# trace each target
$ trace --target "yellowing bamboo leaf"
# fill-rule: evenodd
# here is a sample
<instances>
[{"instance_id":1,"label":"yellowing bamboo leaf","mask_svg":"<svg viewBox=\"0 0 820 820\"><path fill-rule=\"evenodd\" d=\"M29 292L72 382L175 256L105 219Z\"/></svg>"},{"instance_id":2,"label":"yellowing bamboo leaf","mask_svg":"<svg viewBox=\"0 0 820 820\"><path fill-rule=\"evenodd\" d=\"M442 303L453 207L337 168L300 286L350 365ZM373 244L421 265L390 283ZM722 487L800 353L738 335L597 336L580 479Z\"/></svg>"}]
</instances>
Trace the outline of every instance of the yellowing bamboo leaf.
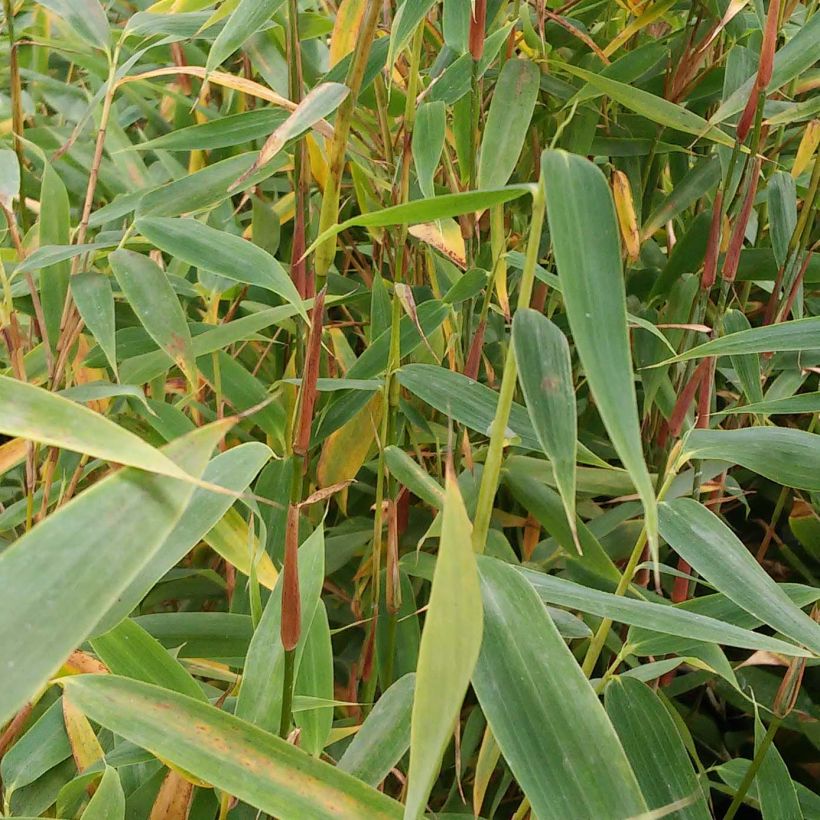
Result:
<instances>
[{"instance_id":1,"label":"yellowing bamboo leaf","mask_svg":"<svg viewBox=\"0 0 820 820\"><path fill-rule=\"evenodd\" d=\"M330 487L353 479L361 468L369 452L380 424L383 396L381 391L375 393L366 406L342 427L335 431L324 441L317 469L317 478L321 487ZM343 510L347 505L341 504Z\"/></svg>"},{"instance_id":2,"label":"yellowing bamboo leaf","mask_svg":"<svg viewBox=\"0 0 820 820\"><path fill-rule=\"evenodd\" d=\"M70 698L64 697L62 701L64 723L78 771L82 773L89 767L103 759L104 752L86 716L71 702Z\"/></svg>"},{"instance_id":3,"label":"yellowing bamboo leaf","mask_svg":"<svg viewBox=\"0 0 820 820\"><path fill-rule=\"evenodd\" d=\"M203 537L207 544L227 561L246 575L250 575L251 566L254 562L257 580L268 589L273 589L278 578L278 573L270 557L254 536L253 541L249 543L248 524L236 510L232 509Z\"/></svg>"},{"instance_id":4,"label":"yellowing bamboo leaf","mask_svg":"<svg viewBox=\"0 0 820 820\"><path fill-rule=\"evenodd\" d=\"M466 268L466 253L465 244L459 224L454 219L444 219L439 221L409 226L408 232L416 238L430 245L444 254L462 269Z\"/></svg>"},{"instance_id":5,"label":"yellowing bamboo leaf","mask_svg":"<svg viewBox=\"0 0 820 820\"><path fill-rule=\"evenodd\" d=\"M405 820L416 820L423 815L428 796L438 773L442 757L455 725L480 650L483 627L483 614L476 559L471 546L471 525L455 478L452 474L447 477L439 549L420 647L411 723L411 740Z\"/></svg>"},{"instance_id":6,"label":"yellowing bamboo leaf","mask_svg":"<svg viewBox=\"0 0 820 820\"><path fill-rule=\"evenodd\" d=\"M365 0L342 0L338 7L330 40L329 59L329 67L331 68L352 51L356 43L359 29L366 5Z\"/></svg>"}]
</instances>

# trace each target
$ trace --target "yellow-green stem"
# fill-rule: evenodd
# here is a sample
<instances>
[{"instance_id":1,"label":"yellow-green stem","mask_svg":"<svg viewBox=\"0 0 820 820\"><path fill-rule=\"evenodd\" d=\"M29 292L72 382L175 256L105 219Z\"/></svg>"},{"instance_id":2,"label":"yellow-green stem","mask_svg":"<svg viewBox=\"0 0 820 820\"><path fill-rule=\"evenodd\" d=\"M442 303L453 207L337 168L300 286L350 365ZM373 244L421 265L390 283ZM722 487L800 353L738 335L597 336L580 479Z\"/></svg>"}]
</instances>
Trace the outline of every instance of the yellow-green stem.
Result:
<instances>
[{"instance_id":1,"label":"yellow-green stem","mask_svg":"<svg viewBox=\"0 0 820 820\"><path fill-rule=\"evenodd\" d=\"M509 346L503 372L498 404L491 429L489 445L485 461L478 498L472 538L473 547L476 552L484 552L492 514L493 504L500 474L506 430L516 385L517 371L514 349ZM529 307L534 282L545 209L543 190L538 186L533 195L532 217L528 239L526 258L518 298L518 308Z\"/></svg>"}]
</instances>

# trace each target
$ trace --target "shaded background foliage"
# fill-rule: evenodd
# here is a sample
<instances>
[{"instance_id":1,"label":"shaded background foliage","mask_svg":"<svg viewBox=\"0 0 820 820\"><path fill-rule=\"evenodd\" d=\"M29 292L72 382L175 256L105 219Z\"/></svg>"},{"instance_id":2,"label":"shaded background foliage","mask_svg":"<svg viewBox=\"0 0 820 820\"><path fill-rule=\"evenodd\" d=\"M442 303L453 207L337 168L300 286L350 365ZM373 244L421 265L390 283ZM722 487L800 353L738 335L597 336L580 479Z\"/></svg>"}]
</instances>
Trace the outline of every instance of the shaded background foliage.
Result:
<instances>
[{"instance_id":1,"label":"shaded background foliage","mask_svg":"<svg viewBox=\"0 0 820 820\"><path fill-rule=\"evenodd\" d=\"M170 818L471 816L496 817L817 817L817 565L820 537L820 319L817 200L820 172L816 2L424 0L160 0L156 3L4 0L0 72L0 642L0 776L5 816Z\"/></svg>"}]
</instances>

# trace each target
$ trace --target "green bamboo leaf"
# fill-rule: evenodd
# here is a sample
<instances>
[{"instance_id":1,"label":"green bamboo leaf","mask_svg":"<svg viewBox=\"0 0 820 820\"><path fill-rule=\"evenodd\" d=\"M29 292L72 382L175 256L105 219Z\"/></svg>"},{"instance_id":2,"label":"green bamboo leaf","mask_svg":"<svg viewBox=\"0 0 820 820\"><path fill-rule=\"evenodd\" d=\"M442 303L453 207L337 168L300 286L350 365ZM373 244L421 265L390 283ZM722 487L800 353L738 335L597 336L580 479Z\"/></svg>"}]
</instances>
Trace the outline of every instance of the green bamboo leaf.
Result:
<instances>
[{"instance_id":1,"label":"green bamboo leaf","mask_svg":"<svg viewBox=\"0 0 820 820\"><path fill-rule=\"evenodd\" d=\"M776 171L770 178L767 187L767 200L771 242L777 264L781 266L785 263L791 238L797 223L797 193L795 180L790 174L784 171Z\"/></svg>"},{"instance_id":2,"label":"green bamboo leaf","mask_svg":"<svg viewBox=\"0 0 820 820\"><path fill-rule=\"evenodd\" d=\"M128 385L116 384L101 380L77 385L58 391L58 395L75 402L82 403L110 398L127 396L137 400L150 413L154 413L149 404L142 389L134 385Z\"/></svg>"},{"instance_id":3,"label":"green bamboo leaf","mask_svg":"<svg viewBox=\"0 0 820 820\"><path fill-rule=\"evenodd\" d=\"M722 621L681 608L618 596L521 567L522 573L546 603L557 605L670 635L755 650L761 650L796 656L806 656L806 651L784 641L755 633Z\"/></svg>"},{"instance_id":4,"label":"green bamboo leaf","mask_svg":"<svg viewBox=\"0 0 820 820\"><path fill-rule=\"evenodd\" d=\"M434 479L406 453L398 447L391 445L384 450L386 464L393 476L416 495L434 508L439 510L443 507L445 494L438 482Z\"/></svg>"},{"instance_id":5,"label":"green bamboo leaf","mask_svg":"<svg viewBox=\"0 0 820 820\"><path fill-rule=\"evenodd\" d=\"M721 593L707 594L674 605L673 609L693 613L749 630L762 626L762 621L747 612ZM692 647L701 642L691 639L662 634L640 626L632 626L628 633L627 640L639 655L660 655L671 653L682 656L688 653ZM820 597L820 591L809 587L797 584L779 584L780 588L797 607L804 608L816 602Z\"/></svg>"},{"instance_id":6,"label":"green bamboo leaf","mask_svg":"<svg viewBox=\"0 0 820 820\"><path fill-rule=\"evenodd\" d=\"M530 419L542 448L551 463L555 480L565 508L568 522L577 542L575 515L577 432L577 422L570 352L567 340L558 328L544 316L531 309L521 309L516 312L512 327L512 336L518 368L518 376L524 395Z\"/></svg>"},{"instance_id":7,"label":"green bamboo leaf","mask_svg":"<svg viewBox=\"0 0 820 820\"><path fill-rule=\"evenodd\" d=\"M388 69L392 67L398 56L408 43L414 32L433 6L437 0L405 0L396 13L390 35L390 41L387 62Z\"/></svg>"},{"instance_id":8,"label":"green bamboo leaf","mask_svg":"<svg viewBox=\"0 0 820 820\"><path fill-rule=\"evenodd\" d=\"M650 237L660 228L713 189L721 179L721 168L719 158L715 155L710 155L696 163L692 168L675 186L666 198L650 215L646 221L641 227L641 233L644 238Z\"/></svg>"},{"instance_id":9,"label":"green bamboo leaf","mask_svg":"<svg viewBox=\"0 0 820 820\"><path fill-rule=\"evenodd\" d=\"M196 368L191 335L184 312L165 272L152 260L146 256L124 249L120 249L111 254L109 258L115 276L130 305L145 329L161 349L177 363L192 385L196 378Z\"/></svg>"},{"instance_id":10,"label":"green bamboo leaf","mask_svg":"<svg viewBox=\"0 0 820 820\"><path fill-rule=\"evenodd\" d=\"M380 697L340 759L338 767L374 787L381 783L410 747L410 725L416 674L408 673L391 685Z\"/></svg>"},{"instance_id":11,"label":"green bamboo leaf","mask_svg":"<svg viewBox=\"0 0 820 820\"><path fill-rule=\"evenodd\" d=\"M742 387L744 394L750 402L763 402L760 359L757 353L751 353L732 356L731 361ZM752 328L745 314L738 310L731 309L725 312L723 319L723 328L727 335L746 331Z\"/></svg>"},{"instance_id":12,"label":"green bamboo leaf","mask_svg":"<svg viewBox=\"0 0 820 820\"><path fill-rule=\"evenodd\" d=\"M0 616L5 627L0 638L0 661L4 683L0 695L0 722L4 722L42 687L74 648L82 642L181 517L194 489L193 484L128 468L117 472L97 483L44 520L0 554L0 581L5 592L0 601ZM210 453L229 425L224 422L199 429L167 446L164 454L178 464L180 471L201 475ZM35 589L48 589L48 595L32 595Z\"/></svg>"},{"instance_id":13,"label":"green bamboo leaf","mask_svg":"<svg viewBox=\"0 0 820 820\"><path fill-rule=\"evenodd\" d=\"M734 146L734 139L717 127L696 114L677 104L636 87L564 62L561 67L568 72L583 79L591 85L628 109L661 125L699 137L704 137L724 146L730 147Z\"/></svg>"},{"instance_id":14,"label":"green bamboo leaf","mask_svg":"<svg viewBox=\"0 0 820 820\"><path fill-rule=\"evenodd\" d=\"M281 574L279 580L266 605L247 652L243 680L236 706L236 715L264 729L275 730L279 728L284 668L284 651L280 637L282 578ZM299 588L303 629L296 650L295 666L297 671L303 655L309 625L313 618L320 596L324 574L324 531L320 525L299 548Z\"/></svg>"},{"instance_id":15,"label":"green bamboo leaf","mask_svg":"<svg viewBox=\"0 0 820 820\"><path fill-rule=\"evenodd\" d=\"M62 702L59 697L54 703L50 705L4 755L0 764L0 773L3 779L4 799L10 803L12 794L16 791L34 782L47 772L71 756L71 747L65 729L62 708Z\"/></svg>"},{"instance_id":16,"label":"green bamboo leaf","mask_svg":"<svg viewBox=\"0 0 820 820\"><path fill-rule=\"evenodd\" d=\"M430 198L434 196L434 188L433 179L438 167L445 140L446 122L446 108L443 102L437 101L422 105L417 112L412 137L412 154L417 178L423 197Z\"/></svg>"},{"instance_id":17,"label":"green bamboo leaf","mask_svg":"<svg viewBox=\"0 0 820 820\"><path fill-rule=\"evenodd\" d=\"M820 37L820 19L813 15L802 25L798 26L795 34L775 53L771 79L767 88L768 95L790 82L816 63L816 45ZM730 97L722 102L710 121L714 123L720 123L737 113L743 110L754 88L755 76L753 75L732 93Z\"/></svg>"},{"instance_id":18,"label":"green bamboo leaf","mask_svg":"<svg viewBox=\"0 0 820 820\"><path fill-rule=\"evenodd\" d=\"M249 176L264 164L270 162L284 147L287 142L303 134L324 118L334 112L348 95L350 90L344 83L324 82L314 87L301 101L282 124L272 133L263 146L257 160L247 174Z\"/></svg>"},{"instance_id":19,"label":"green bamboo leaf","mask_svg":"<svg viewBox=\"0 0 820 820\"><path fill-rule=\"evenodd\" d=\"M221 612L182 612L141 616L133 619L168 649L173 649L181 658L204 658L239 665L244 663L253 632L251 616Z\"/></svg>"},{"instance_id":20,"label":"green bamboo leaf","mask_svg":"<svg viewBox=\"0 0 820 820\"><path fill-rule=\"evenodd\" d=\"M192 677L166 649L133 620L126 618L111 630L91 640L91 647L111 673L156 685L203 701L207 700L200 687Z\"/></svg>"},{"instance_id":21,"label":"green bamboo leaf","mask_svg":"<svg viewBox=\"0 0 820 820\"><path fill-rule=\"evenodd\" d=\"M660 810L673 804L686 803L670 815L678 820L708 820L711 816L682 739L670 714L657 695L645 684L633 678L621 676L614 679L607 687L605 694L606 710L622 743L650 810Z\"/></svg>"},{"instance_id":22,"label":"green bamboo leaf","mask_svg":"<svg viewBox=\"0 0 820 820\"><path fill-rule=\"evenodd\" d=\"M215 707L151 685L111 675L83 675L63 679L63 685L75 704L91 719L114 732L247 803L275 816L322 818L399 818L402 806L362 782L320 760L316 760L289 743Z\"/></svg>"},{"instance_id":23,"label":"green bamboo leaf","mask_svg":"<svg viewBox=\"0 0 820 820\"><path fill-rule=\"evenodd\" d=\"M411 722L411 738L405 820L415 820L423 815L428 797L439 771L441 761L459 714L480 649L482 634L482 607L475 556L471 546L471 525L454 476L447 477L440 543L420 647Z\"/></svg>"},{"instance_id":24,"label":"green bamboo leaf","mask_svg":"<svg viewBox=\"0 0 820 820\"><path fill-rule=\"evenodd\" d=\"M212 72L226 59L242 46L246 41L266 24L285 0L240 0L209 50L206 65L206 73Z\"/></svg>"},{"instance_id":25,"label":"green bamboo leaf","mask_svg":"<svg viewBox=\"0 0 820 820\"><path fill-rule=\"evenodd\" d=\"M440 412L480 434L488 437L495 414L499 395L490 388L462 374L432 365L412 364L403 367L398 374L399 382L412 393ZM512 403L508 423L510 438L519 437L521 446L529 450L540 451L541 445L525 408L517 403ZM582 444L578 444L578 458L581 462L606 467L610 467Z\"/></svg>"},{"instance_id":26,"label":"green bamboo leaf","mask_svg":"<svg viewBox=\"0 0 820 820\"><path fill-rule=\"evenodd\" d=\"M186 478L184 471L165 455L129 431L90 409L42 388L4 376L0 376L0 433L86 454L109 461L177 478Z\"/></svg>"},{"instance_id":27,"label":"green bamboo leaf","mask_svg":"<svg viewBox=\"0 0 820 820\"><path fill-rule=\"evenodd\" d=\"M488 557L479 558L485 620L484 639L472 681L479 701L502 753L537 817L561 820L570 817L636 817L647 810L634 773L602 705L531 586L512 566Z\"/></svg>"},{"instance_id":28,"label":"green bamboo leaf","mask_svg":"<svg viewBox=\"0 0 820 820\"><path fill-rule=\"evenodd\" d=\"M310 254L323 242L352 227L385 227L418 224L483 210L517 199L526 194L531 193L532 187L526 184L506 186L495 190L468 191L418 200L359 215L331 227L318 236L307 250L306 255Z\"/></svg>"},{"instance_id":29,"label":"green bamboo leaf","mask_svg":"<svg viewBox=\"0 0 820 820\"><path fill-rule=\"evenodd\" d=\"M788 769L776 745L772 743L766 752L755 777L763 820L789 820L803 817L796 790ZM755 714L755 751L757 752L766 734L766 730L758 714Z\"/></svg>"},{"instance_id":30,"label":"green bamboo leaf","mask_svg":"<svg viewBox=\"0 0 820 820\"><path fill-rule=\"evenodd\" d=\"M275 107L249 110L241 113L216 118L208 122L177 129L145 142L135 144L126 150L150 151L157 150L178 151L209 150L239 145L269 136L289 115L285 109Z\"/></svg>"},{"instance_id":31,"label":"green bamboo leaf","mask_svg":"<svg viewBox=\"0 0 820 820\"><path fill-rule=\"evenodd\" d=\"M816 655L820 655L820 626L795 605L763 569L748 550L725 524L707 508L692 499L680 498L661 506L661 534L671 547L696 571L714 587L739 606L770 626L808 648Z\"/></svg>"},{"instance_id":32,"label":"green bamboo leaf","mask_svg":"<svg viewBox=\"0 0 820 820\"><path fill-rule=\"evenodd\" d=\"M68 245L70 241L70 203L66 188L61 178L49 163L45 163L40 193L40 201L49 205L41 210L39 225L39 241L41 245ZM40 298L48 336L52 350L56 349L66 296L68 291L71 265L64 259L40 270L39 277Z\"/></svg>"},{"instance_id":33,"label":"green bamboo leaf","mask_svg":"<svg viewBox=\"0 0 820 820\"><path fill-rule=\"evenodd\" d=\"M537 64L528 60L512 59L506 61L499 75L484 128L476 183L480 189L498 188L506 184L511 176L518 161L535 108L541 74Z\"/></svg>"},{"instance_id":34,"label":"green bamboo leaf","mask_svg":"<svg viewBox=\"0 0 820 820\"><path fill-rule=\"evenodd\" d=\"M609 188L601 171L585 158L550 149L542 154L542 177L545 181L549 224L564 302L573 338L598 410L614 447L631 477L644 506L645 524L653 559L657 564L657 512L654 491L643 457L629 343L625 292L615 211ZM588 241L590 234L595 236L595 242Z\"/></svg>"},{"instance_id":35,"label":"green bamboo leaf","mask_svg":"<svg viewBox=\"0 0 820 820\"><path fill-rule=\"evenodd\" d=\"M119 376L116 357L114 297L109 277L93 272L85 272L74 275L70 281L71 295L86 326L100 346L116 378Z\"/></svg>"},{"instance_id":36,"label":"green bamboo leaf","mask_svg":"<svg viewBox=\"0 0 820 820\"><path fill-rule=\"evenodd\" d=\"M718 411L715 415L738 414L770 415L815 413L820 412L820 391L805 393L796 395L770 399Z\"/></svg>"},{"instance_id":37,"label":"green bamboo leaf","mask_svg":"<svg viewBox=\"0 0 820 820\"><path fill-rule=\"evenodd\" d=\"M93 242L75 245L43 245L28 256L14 268L14 273L31 272L72 259L77 256L116 246L108 242Z\"/></svg>"},{"instance_id":38,"label":"green bamboo leaf","mask_svg":"<svg viewBox=\"0 0 820 820\"><path fill-rule=\"evenodd\" d=\"M92 634L97 635L110 629L135 609L155 584L181 560L190 550L196 546L223 517L235 501L232 495L218 493L197 487L183 515L155 553L140 569L127 586L118 596L116 602L95 627ZM219 454L209 462L203 474L203 480L236 493L243 492L272 455L270 448L259 442L247 442Z\"/></svg>"},{"instance_id":39,"label":"green bamboo leaf","mask_svg":"<svg viewBox=\"0 0 820 820\"><path fill-rule=\"evenodd\" d=\"M781 427L749 427L735 430L693 430L686 440L682 455L684 459L715 459L740 465L782 485L815 492L820 490L820 435L797 429Z\"/></svg>"},{"instance_id":40,"label":"green bamboo leaf","mask_svg":"<svg viewBox=\"0 0 820 820\"><path fill-rule=\"evenodd\" d=\"M88 43L103 50L108 50L110 38L110 28L104 11L98 0L44 0L43 5L65 21Z\"/></svg>"},{"instance_id":41,"label":"green bamboo leaf","mask_svg":"<svg viewBox=\"0 0 820 820\"><path fill-rule=\"evenodd\" d=\"M136 209L138 216L170 217L197 213L211 209L231 196L230 186L252 167L257 157L257 152L246 152L207 166L196 172L174 180L137 197L125 210L125 214ZM280 157L246 178L237 190L247 190L275 173L285 161Z\"/></svg>"},{"instance_id":42,"label":"green bamboo leaf","mask_svg":"<svg viewBox=\"0 0 820 820\"><path fill-rule=\"evenodd\" d=\"M334 700L333 651L326 607L320 598L317 602L307 633L294 686L297 696L310 697L330 702ZM333 706L329 705L300 711L294 715L294 721L301 731L300 746L315 757L320 756L327 742L333 724Z\"/></svg>"},{"instance_id":43,"label":"green bamboo leaf","mask_svg":"<svg viewBox=\"0 0 820 820\"><path fill-rule=\"evenodd\" d=\"M91 799L81 816L82 820L122 820L125 816L125 796L117 770L110 766L106 766L102 777Z\"/></svg>"},{"instance_id":44,"label":"green bamboo leaf","mask_svg":"<svg viewBox=\"0 0 820 820\"><path fill-rule=\"evenodd\" d=\"M820 348L820 315L771 325L766 325L725 335L690 349L655 366L664 366L677 362L709 356L738 355L750 353L761 353L810 350Z\"/></svg>"},{"instance_id":45,"label":"green bamboo leaf","mask_svg":"<svg viewBox=\"0 0 820 820\"><path fill-rule=\"evenodd\" d=\"M197 220L186 218L181 219L155 217L138 219L137 229L154 245L172 256L197 267L226 277L232 280L265 288L279 295L298 310L303 317L307 319L301 299L291 279L276 259L258 246L238 236L212 228Z\"/></svg>"}]
</instances>

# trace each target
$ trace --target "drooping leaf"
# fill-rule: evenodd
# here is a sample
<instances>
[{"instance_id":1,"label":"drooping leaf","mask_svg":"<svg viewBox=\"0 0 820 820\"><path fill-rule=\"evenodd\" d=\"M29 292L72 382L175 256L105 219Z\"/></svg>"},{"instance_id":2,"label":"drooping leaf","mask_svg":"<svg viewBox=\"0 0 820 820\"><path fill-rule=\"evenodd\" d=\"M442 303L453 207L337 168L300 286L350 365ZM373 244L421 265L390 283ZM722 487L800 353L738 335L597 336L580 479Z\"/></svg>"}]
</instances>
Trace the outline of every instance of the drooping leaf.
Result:
<instances>
[{"instance_id":1,"label":"drooping leaf","mask_svg":"<svg viewBox=\"0 0 820 820\"><path fill-rule=\"evenodd\" d=\"M129 303L145 329L161 349L179 365L191 383L195 380L196 368L191 336L184 312L165 272L151 258L122 248L109 256L115 276Z\"/></svg>"},{"instance_id":2,"label":"drooping leaf","mask_svg":"<svg viewBox=\"0 0 820 820\"><path fill-rule=\"evenodd\" d=\"M717 459L741 465L780 484L810 491L820 491L820 471L816 468L820 460L820 435L792 428L780 427L750 427L733 430L693 430L687 439L684 448L684 458Z\"/></svg>"},{"instance_id":3,"label":"drooping leaf","mask_svg":"<svg viewBox=\"0 0 820 820\"><path fill-rule=\"evenodd\" d=\"M206 66L206 72L211 73L226 59L238 49L267 22L282 4L285 0L240 0L209 50Z\"/></svg>"},{"instance_id":4,"label":"drooping leaf","mask_svg":"<svg viewBox=\"0 0 820 820\"><path fill-rule=\"evenodd\" d=\"M739 355L753 353L769 353L773 352L810 350L820 348L820 316L813 317L757 327L725 335L689 349L675 357L660 363L664 365L708 356Z\"/></svg>"},{"instance_id":5,"label":"drooping leaf","mask_svg":"<svg viewBox=\"0 0 820 820\"><path fill-rule=\"evenodd\" d=\"M276 816L328 818L398 818L401 814L399 804L356 779L324 762L311 757L280 738L210 705L152 685L115 676L83 675L65 679L63 684L76 704L95 721L196 776L256 807Z\"/></svg>"},{"instance_id":6,"label":"drooping leaf","mask_svg":"<svg viewBox=\"0 0 820 820\"><path fill-rule=\"evenodd\" d=\"M805 650L781 640L747 630L722 621L677 607L615 595L522 567L520 570L545 602L578 610L624 623L642 627L666 634L740 647L797 656L806 654Z\"/></svg>"},{"instance_id":7,"label":"drooping leaf","mask_svg":"<svg viewBox=\"0 0 820 820\"><path fill-rule=\"evenodd\" d=\"M0 720L4 721L34 695L78 644L85 639L119 594L155 552L181 516L194 490L192 483L127 468L99 482L47 518L0 554L0 578L6 593L0 602L0 615L5 626L0 645L5 684L0 693ZM231 423L222 422L198 430L168 445L164 453L184 470L200 476L216 442L223 436ZM30 590L40 587L50 590L48 596L32 596Z\"/></svg>"},{"instance_id":8,"label":"drooping leaf","mask_svg":"<svg viewBox=\"0 0 820 820\"><path fill-rule=\"evenodd\" d=\"M199 268L213 272L239 282L263 287L281 296L303 314L302 302L290 278L276 259L256 245L239 237L210 227L194 219L180 219L156 217L144 217L137 221L138 230L152 243L175 258L181 259Z\"/></svg>"},{"instance_id":9,"label":"drooping leaf","mask_svg":"<svg viewBox=\"0 0 820 820\"><path fill-rule=\"evenodd\" d=\"M184 471L165 455L132 433L90 409L42 388L0 375L0 432L30 440L83 453L109 461L169 476L185 477Z\"/></svg>"},{"instance_id":10,"label":"drooping leaf","mask_svg":"<svg viewBox=\"0 0 820 820\"><path fill-rule=\"evenodd\" d=\"M769 625L811 650L816 655L820 655L820 626L793 604L729 528L710 510L692 499L680 498L661 506L661 534L674 550L694 569L717 589L738 605Z\"/></svg>"},{"instance_id":11,"label":"drooping leaf","mask_svg":"<svg viewBox=\"0 0 820 820\"><path fill-rule=\"evenodd\" d=\"M103 351L116 377L118 376L115 335L116 328L115 319L114 299L109 277L93 272L85 272L74 275L70 281L71 293L78 310L85 324Z\"/></svg>"}]
</instances>

